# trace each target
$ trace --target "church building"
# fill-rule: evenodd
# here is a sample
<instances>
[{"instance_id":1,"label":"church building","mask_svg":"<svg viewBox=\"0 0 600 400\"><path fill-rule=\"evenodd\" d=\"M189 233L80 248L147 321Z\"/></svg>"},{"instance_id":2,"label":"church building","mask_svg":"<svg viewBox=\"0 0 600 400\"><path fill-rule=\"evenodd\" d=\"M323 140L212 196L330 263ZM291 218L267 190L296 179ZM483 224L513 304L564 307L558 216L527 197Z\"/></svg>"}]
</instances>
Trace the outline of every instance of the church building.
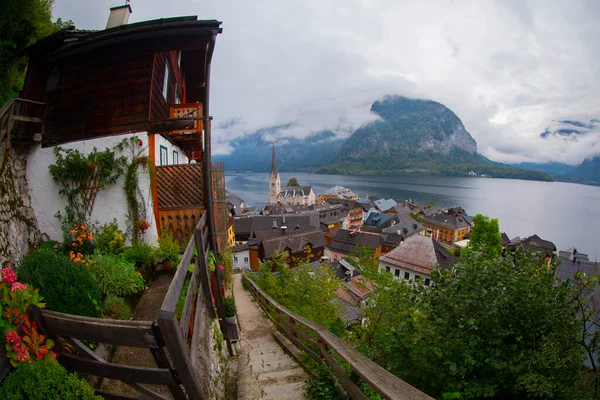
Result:
<instances>
[{"instance_id":1,"label":"church building","mask_svg":"<svg viewBox=\"0 0 600 400\"><path fill-rule=\"evenodd\" d=\"M272 165L269 180L270 187L269 204L296 205L314 205L315 203L316 196L312 186L281 186L280 175L277 168L276 160L275 147L273 142L272 159Z\"/></svg>"}]
</instances>

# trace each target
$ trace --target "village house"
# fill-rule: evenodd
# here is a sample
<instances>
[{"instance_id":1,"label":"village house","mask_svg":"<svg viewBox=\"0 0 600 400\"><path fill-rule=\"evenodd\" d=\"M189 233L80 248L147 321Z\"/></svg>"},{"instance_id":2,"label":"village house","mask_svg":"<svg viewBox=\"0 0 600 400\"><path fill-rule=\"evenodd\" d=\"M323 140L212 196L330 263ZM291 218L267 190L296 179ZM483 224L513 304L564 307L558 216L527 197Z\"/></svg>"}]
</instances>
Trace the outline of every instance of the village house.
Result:
<instances>
[{"instance_id":1,"label":"village house","mask_svg":"<svg viewBox=\"0 0 600 400\"><path fill-rule=\"evenodd\" d=\"M281 186L281 180L276 161L275 146L273 142L272 155L272 161L271 172L269 178L270 191L269 200L269 204L294 205L311 205L315 204L315 192L311 186Z\"/></svg>"},{"instance_id":2,"label":"village house","mask_svg":"<svg viewBox=\"0 0 600 400\"><path fill-rule=\"evenodd\" d=\"M358 201L354 200L330 199L328 202L335 205L341 205L341 210L344 215L345 213L345 219L342 224L342 228L359 228L363 225L364 219L364 208Z\"/></svg>"},{"instance_id":3,"label":"village house","mask_svg":"<svg viewBox=\"0 0 600 400\"><path fill-rule=\"evenodd\" d=\"M523 239L518 236L512 239L510 243L508 244L508 248L514 251L519 249L540 255L543 258L551 258L555 257L556 247L553 242L548 241L541 238L536 234Z\"/></svg>"},{"instance_id":4,"label":"village house","mask_svg":"<svg viewBox=\"0 0 600 400\"><path fill-rule=\"evenodd\" d=\"M463 240L467 234L471 231L472 226L467 217L463 215L457 216L453 216L442 213L431 215L422 215L422 225L426 228L433 238L451 244L455 242Z\"/></svg>"},{"instance_id":5,"label":"village house","mask_svg":"<svg viewBox=\"0 0 600 400\"><path fill-rule=\"evenodd\" d=\"M241 270L250 270L250 262L249 260L250 256L249 247L247 243L243 244L232 246L233 264L233 268Z\"/></svg>"},{"instance_id":6,"label":"village house","mask_svg":"<svg viewBox=\"0 0 600 400\"><path fill-rule=\"evenodd\" d=\"M360 197L349 189L342 186L337 185L329 189L323 194L318 197L317 202L320 203L327 201L331 199L354 200L356 200Z\"/></svg>"},{"instance_id":7,"label":"village house","mask_svg":"<svg viewBox=\"0 0 600 400\"><path fill-rule=\"evenodd\" d=\"M372 233L356 230L340 229L333 238L330 245L327 250L329 259L331 261L339 260L356 251L358 245L362 245L374 252L373 259L377 259L380 255L382 246L384 242L384 238L380 235L376 233Z\"/></svg>"},{"instance_id":8,"label":"village house","mask_svg":"<svg viewBox=\"0 0 600 400\"><path fill-rule=\"evenodd\" d=\"M417 235L405 241L392 251L380 257L379 262L379 272L391 272L396 279L403 279L409 281L423 279L423 283L426 287L431 285L431 273L436 264L441 269L445 269L450 268L457 258L448 251L442 244L430 237Z\"/></svg>"},{"instance_id":9,"label":"village house","mask_svg":"<svg viewBox=\"0 0 600 400\"><path fill-rule=\"evenodd\" d=\"M282 254L286 255L288 267L292 268L305 261L311 262L320 261L324 254L325 244L325 240L320 229L314 228L308 228L304 229L297 227L288 229L287 226L275 227L269 230L254 231L252 239L248 242L250 267L251 271L258 271L262 262L272 259L276 252Z\"/></svg>"},{"instance_id":10,"label":"village house","mask_svg":"<svg viewBox=\"0 0 600 400\"><path fill-rule=\"evenodd\" d=\"M239 218L235 219L234 224L236 238L236 242L241 243L247 242L253 235L255 231L268 230L277 227L286 226L292 229L297 227L302 228L320 228L318 213L313 213L309 214L303 214L297 215L293 214L285 215L263 215Z\"/></svg>"},{"instance_id":11,"label":"village house","mask_svg":"<svg viewBox=\"0 0 600 400\"><path fill-rule=\"evenodd\" d=\"M43 39L26 49L29 62L22 97L43 104L43 135L35 135L27 159L27 172L32 206L40 229L51 239L62 240L61 225L55 214L64 209L65 202L47 168L55 162L54 148L58 145L65 149L88 153L95 149L113 148L125 139L137 138L139 146L135 155L146 159L151 167L170 167L170 171L157 171L157 180L148 173L139 173L139 188L144 198L140 200L149 225L145 232L146 241L153 242L163 225L170 231L190 233L203 211L204 185L201 172L203 160L210 159L210 154L204 154L202 133L210 134L209 97L210 68L216 37L221 31L221 22L214 20L199 20L195 17L180 17L126 24L132 8L128 5L112 8L107 29L96 31L81 30L71 27ZM127 203L122 185L113 185L98 194L89 220L104 223L117 219L121 229L126 230ZM186 188L186 199L176 196L168 199L163 195L173 190L173 183ZM26 103L20 111L30 118L35 117L35 106ZM23 123L19 128L21 134L40 129ZM191 160L198 162L195 166L187 163ZM118 13L121 18L111 18Z\"/></svg>"},{"instance_id":12,"label":"village house","mask_svg":"<svg viewBox=\"0 0 600 400\"><path fill-rule=\"evenodd\" d=\"M398 204L397 203L396 201L392 199L378 199L373 202L373 203L378 211L382 213L389 213L391 214L395 213L394 207Z\"/></svg>"}]
</instances>

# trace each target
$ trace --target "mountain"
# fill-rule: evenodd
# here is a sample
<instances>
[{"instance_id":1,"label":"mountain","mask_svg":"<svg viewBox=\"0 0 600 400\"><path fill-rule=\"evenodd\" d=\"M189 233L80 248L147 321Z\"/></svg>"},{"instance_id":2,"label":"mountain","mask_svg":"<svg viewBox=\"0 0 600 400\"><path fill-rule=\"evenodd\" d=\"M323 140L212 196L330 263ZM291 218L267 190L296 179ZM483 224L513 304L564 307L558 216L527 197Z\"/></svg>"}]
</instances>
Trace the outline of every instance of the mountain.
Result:
<instances>
[{"instance_id":1,"label":"mountain","mask_svg":"<svg viewBox=\"0 0 600 400\"><path fill-rule=\"evenodd\" d=\"M477 153L477 144L456 114L443 105L435 101L411 99L398 96L389 96L372 104L371 111L379 116L379 119L356 130L343 144L330 164L319 168L315 172L326 173L372 174L379 173L420 173L459 176L467 176L471 170L478 174L497 177L552 181L547 173L495 164Z\"/></svg>"},{"instance_id":2,"label":"mountain","mask_svg":"<svg viewBox=\"0 0 600 400\"><path fill-rule=\"evenodd\" d=\"M309 171L326 164L333 158L345 139L336 138L333 132L323 131L309 136L303 139L291 138L276 139L275 145L277 156L277 164L280 171ZM232 153L225 155L213 155L213 161L224 161L226 170L231 171L270 171L271 166L272 138L281 127L274 127L260 130L254 133L228 143L233 147Z\"/></svg>"},{"instance_id":3,"label":"mountain","mask_svg":"<svg viewBox=\"0 0 600 400\"><path fill-rule=\"evenodd\" d=\"M517 164L513 164L513 166L521 168L530 169L539 171L544 172L555 177L562 177L569 176L577 167L566 164L554 162L548 163L532 163L524 162Z\"/></svg>"}]
</instances>

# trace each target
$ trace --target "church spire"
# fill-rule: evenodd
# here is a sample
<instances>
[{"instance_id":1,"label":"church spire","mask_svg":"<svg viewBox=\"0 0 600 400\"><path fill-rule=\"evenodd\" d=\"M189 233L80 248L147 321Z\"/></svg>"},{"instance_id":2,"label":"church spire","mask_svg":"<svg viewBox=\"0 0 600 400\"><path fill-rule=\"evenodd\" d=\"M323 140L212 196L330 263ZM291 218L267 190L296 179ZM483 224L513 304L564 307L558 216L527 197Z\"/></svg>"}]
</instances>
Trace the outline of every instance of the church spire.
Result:
<instances>
[{"instance_id":1,"label":"church spire","mask_svg":"<svg viewBox=\"0 0 600 400\"><path fill-rule=\"evenodd\" d=\"M276 162L276 158L274 142L273 140L272 155L272 161L271 176L274 177L278 175L278 171Z\"/></svg>"}]
</instances>

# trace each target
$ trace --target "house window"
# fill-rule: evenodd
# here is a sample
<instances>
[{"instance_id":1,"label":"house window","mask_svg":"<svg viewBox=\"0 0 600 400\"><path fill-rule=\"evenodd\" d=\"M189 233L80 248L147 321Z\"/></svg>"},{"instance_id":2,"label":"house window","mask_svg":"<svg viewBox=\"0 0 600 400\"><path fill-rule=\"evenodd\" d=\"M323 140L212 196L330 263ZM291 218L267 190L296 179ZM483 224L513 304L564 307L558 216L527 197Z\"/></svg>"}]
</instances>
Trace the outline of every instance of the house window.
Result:
<instances>
[{"instance_id":1,"label":"house window","mask_svg":"<svg viewBox=\"0 0 600 400\"><path fill-rule=\"evenodd\" d=\"M175 87L175 104L181 104L181 100L177 84L176 82Z\"/></svg>"},{"instance_id":2,"label":"house window","mask_svg":"<svg viewBox=\"0 0 600 400\"><path fill-rule=\"evenodd\" d=\"M237 264L238 260L238 257L236 256L234 256L234 260Z\"/></svg>"},{"instance_id":3,"label":"house window","mask_svg":"<svg viewBox=\"0 0 600 400\"><path fill-rule=\"evenodd\" d=\"M425 286L430 286L430 278L425 278Z\"/></svg>"},{"instance_id":4,"label":"house window","mask_svg":"<svg viewBox=\"0 0 600 400\"><path fill-rule=\"evenodd\" d=\"M169 71L168 58L165 62L165 68L163 86L163 91L162 93L165 100L167 100L168 88Z\"/></svg>"},{"instance_id":5,"label":"house window","mask_svg":"<svg viewBox=\"0 0 600 400\"><path fill-rule=\"evenodd\" d=\"M181 62L182 52L180 49L178 52L177 64L178 68L181 68Z\"/></svg>"},{"instance_id":6,"label":"house window","mask_svg":"<svg viewBox=\"0 0 600 400\"><path fill-rule=\"evenodd\" d=\"M246 264L249 260L248 257L244 257L244 261Z\"/></svg>"},{"instance_id":7,"label":"house window","mask_svg":"<svg viewBox=\"0 0 600 400\"><path fill-rule=\"evenodd\" d=\"M168 165L168 152L166 147L161 145L160 146L160 165L163 166Z\"/></svg>"},{"instance_id":8,"label":"house window","mask_svg":"<svg viewBox=\"0 0 600 400\"><path fill-rule=\"evenodd\" d=\"M405 280L409 280L410 278L410 274L409 272L405 272L404 274L404 278Z\"/></svg>"},{"instance_id":9,"label":"house window","mask_svg":"<svg viewBox=\"0 0 600 400\"><path fill-rule=\"evenodd\" d=\"M386 272L390 272L390 267L388 266L385 267L386 271Z\"/></svg>"},{"instance_id":10,"label":"house window","mask_svg":"<svg viewBox=\"0 0 600 400\"><path fill-rule=\"evenodd\" d=\"M178 152L175 150L173 150L173 165L175 165L179 164L178 157Z\"/></svg>"},{"instance_id":11,"label":"house window","mask_svg":"<svg viewBox=\"0 0 600 400\"><path fill-rule=\"evenodd\" d=\"M395 269L395 277L400 277L400 271L399 269Z\"/></svg>"}]
</instances>

